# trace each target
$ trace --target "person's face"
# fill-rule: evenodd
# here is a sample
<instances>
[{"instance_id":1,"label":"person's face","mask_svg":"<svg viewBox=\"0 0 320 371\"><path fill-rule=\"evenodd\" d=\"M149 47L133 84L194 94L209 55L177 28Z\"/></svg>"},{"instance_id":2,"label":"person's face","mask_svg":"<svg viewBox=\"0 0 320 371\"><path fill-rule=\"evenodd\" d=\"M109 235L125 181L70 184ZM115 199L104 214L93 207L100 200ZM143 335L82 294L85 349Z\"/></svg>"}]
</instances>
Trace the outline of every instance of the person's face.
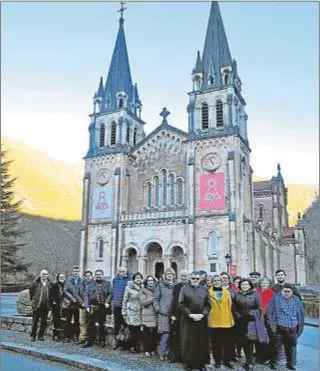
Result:
<instances>
[{"instance_id":1,"label":"person's face","mask_svg":"<svg viewBox=\"0 0 320 371\"><path fill-rule=\"evenodd\" d=\"M264 291L268 289L269 285L269 281L268 280L264 280L260 282L261 286L261 289Z\"/></svg>"},{"instance_id":2,"label":"person's face","mask_svg":"<svg viewBox=\"0 0 320 371\"><path fill-rule=\"evenodd\" d=\"M75 270L74 268L72 273L74 277L78 278L79 276L79 271L80 273L79 269L76 268Z\"/></svg>"},{"instance_id":3,"label":"person's face","mask_svg":"<svg viewBox=\"0 0 320 371\"><path fill-rule=\"evenodd\" d=\"M90 273L86 273L84 277L84 279L86 282L90 282L92 279L92 275Z\"/></svg>"},{"instance_id":4,"label":"person's face","mask_svg":"<svg viewBox=\"0 0 320 371\"><path fill-rule=\"evenodd\" d=\"M276 274L276 278L279 283L281 283L285 282L286 277L284 273L285 272L280 272Z\"/></svg>"},{"instance_id":5,"label":"person's face","mask_svg":"<svg viewBox=\"0 0 320 371\"><path fill-rule=\"evenodd\" d=\"M283 288L282 292L282 296L283 295L285 299L290 299L292 297L293 293L293 291L289 288Z\"/></svg>"},{"instance_id":6,"label":"person's face","mask_svg":"<svg viewBox=\"0 0 320 371\"><path fill-rule=\"evenodd\" d=\"M119 273L119 277L122 278L126 277L127 275L127 270L123 268L120 268L118 272Z\"/></svg>"},{"instance_id":7,"label":"person's face","mask_svg":"<svg viewBox=\"0 0 320 371\"><path fill-rule=\"evenodd\" d=\"M219 277L214 277L213 280L213 286L217 288L220 288L222 285L222 279Z\"/></svg>"},{"instance_id":8,"label":"person's face","mask_svg":"<svg viewBox=\"0 0 320 371\"><path fill-rule=\"evenodd\" d=\"M259 276L257 275L251 275L250 277L253 284L257 284L259 280Z\"/></svg>"},{"instance_id":9,"label":"person's face","mask_svg":"<svg viewBox=\"0 0 320 371\"><path fill-rule=\"evenodd\" d=\"M174 276L172 275L174 274L169 273L167 274L166 274L165 278L169 281L173 281Z\"/></svg>"},{"instance_id":10,"label":"person's face","mask_svg":"<svg viewBox=\"0 0 320 371\"><path fill-rule=\"evenodd\" d=\"M213 282L212 277L207 277L206 282L207 287L212 287L213 286Z\"/></svg>"},{"instance_id":11,"label":"person's face","mask_svg":"<svg viewBox=\"0 0 320 371\"><path fill-rule=\"evenodd\" d=\"M43 280L44 281L48 279L48 272L45 270L43 270L40 275L42 281Z\"/></svg>"},{"instance_id":12,"label":"person's face","mask_svg":"<svg viewBox=\"0 0 320 371\"><path fill-rule=\"evenodd\" d=\"M191 278L191 285L195 287L199 286L200 285L200 281L201 277L200 275L192 275Z\"/></svg>"},{"instance_id":13,"label":"person's face","mask_svg":"<svg viewBox=\"0 0 320 371\"><path fill-rule=\"evenodd\" d=\"M222 275L221 278L223 286L228 286L229 284L229 277L226 275Z\"/></svg>"},{"instance_id":14,"label":"person's face","mask_svg":"<svg viewBox=\"0 0 320 371\"><path fill-rule=\"evenodd\" d=\"M188 282L188 278L189 278L188 274L184 273L183 274L182 273L180 277L181 279L182 284L183 283L187 283Z\"/></svg>"},{"instance_id":15,"label":"person's face","mask_svg":"<svg viewBox=\"0 0 320 371\"><path fill-rule=\"evenodd\" d=\"M153 278L152 277L148 277L147 282L147 286L150 287L154 287L155 283Z\"/></svg>"},{"instance_id":16,"label":"person's face","mask_svg":"<svg viewBox=\"0 0 320 371\"><path fill-rule=\"evenodd\" d=\"M250 285L248 281L245 281L241 283L240 289L245 292L249 290L250 289Z\"/></svg>"},{"instance_id":17,"label":"person's face","mask_svg":"<svg viewBox=\"0 0 320 371\"><path fill-rule=\"evenodd\" d=\"M142 277L139 275L137 275L134 280L134 282L138 285L140 285L142 282Z\"/></svg>"},{"instance_id":18,"label":"person's face","mask_svg":"<svg viewBox=\"0 0 320 371\"><path fill-rule=\"evenodd\" d=\"M236 279L234 282L234 284L237 286L235 287L239 287L239 285L240 279Z\"/></svg>"},{"instance_id":19,"label":"person's face","mask_svg":"<svg viewBox=\"0 0 320 371\"><path fill-rule=\"evenodd\" d=\"M200 282L206 282L207 276L206 274L202 274L200 280Z\"/></svg>"},{"instance_id":20,"label":"person's face","mask_svg":"<svg viewBox=\"0 0 320 371\"><path fill-rule=\"evenodd\" d=\"M58 278L58 281L62 283L65 281L65 275L64 274L60 274Z\"/></svg>"},{"instance_id":21,"label":"person's face","mask_svg":"<svg viewBox=\"0 0 320 371\"><path fill-rule=\"evenodd\" d=\"M99 281L102 280L103 275L101 271L97 271L96 273L95 271L95 279Z\"/></svg>"}]
</instances>

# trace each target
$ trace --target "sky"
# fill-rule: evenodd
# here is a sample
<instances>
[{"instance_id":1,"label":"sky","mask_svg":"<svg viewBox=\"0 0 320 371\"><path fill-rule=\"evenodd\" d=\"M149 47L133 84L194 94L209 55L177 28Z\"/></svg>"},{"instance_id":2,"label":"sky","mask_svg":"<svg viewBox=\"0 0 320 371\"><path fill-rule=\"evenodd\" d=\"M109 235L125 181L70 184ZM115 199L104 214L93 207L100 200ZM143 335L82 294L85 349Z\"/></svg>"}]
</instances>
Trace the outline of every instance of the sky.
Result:
<instances>
[{"instance_id":1,"label":"sky","mask_svg":"<svg viewBox=\"0 0 320 371\"><path fill-rule=\"evenodd\" d=\"M74 164L81 163L88 149L89 139L89 115L93 109L92 97L98 86L100 76L106 79L117 34L120 3L114 2L40 2L10 3L2 3L1 20L1 83L2 103L1 112L2 134L16 140L22 140L31 147L44 151L51 157ZM242 92L247 104L249 144L252 150L251 165L256 176L268 179L276 173L276 164L280 162L284 178L287 183L308 184L318 184L319 180L319 4L315 2L219 2L232 57L237 60L239 74L243 84ZM202 53L211 2L128 2L124 24L132 78L138 85L140 97L143 104L142 119L147 123L145 127L147 135L162 122L159 114L165 105L171 113L168 119L170 124L187 131L187 116L188 92L192 90L191 72L196 60L197 49Z\"/></svg>"}]
</instances>

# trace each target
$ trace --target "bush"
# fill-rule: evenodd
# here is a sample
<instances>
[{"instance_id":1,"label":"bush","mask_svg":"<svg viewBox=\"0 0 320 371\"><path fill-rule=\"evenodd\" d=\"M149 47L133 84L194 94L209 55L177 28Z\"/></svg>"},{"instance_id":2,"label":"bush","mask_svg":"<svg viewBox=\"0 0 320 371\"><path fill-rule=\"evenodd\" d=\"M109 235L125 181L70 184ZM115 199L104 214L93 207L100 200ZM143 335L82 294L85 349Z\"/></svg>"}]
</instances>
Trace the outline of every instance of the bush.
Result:
<instances>
[{"instance_id":1,"label":"bush","mask_svg":"<svg viewBox=\"0 0 320 371\"><path fill-rule=\"evenodd\" d=\"M306 316L314 318L319 318L319 299L314 299L312 300L303 300L304 311Z\"/></svg>"}]
</instances>

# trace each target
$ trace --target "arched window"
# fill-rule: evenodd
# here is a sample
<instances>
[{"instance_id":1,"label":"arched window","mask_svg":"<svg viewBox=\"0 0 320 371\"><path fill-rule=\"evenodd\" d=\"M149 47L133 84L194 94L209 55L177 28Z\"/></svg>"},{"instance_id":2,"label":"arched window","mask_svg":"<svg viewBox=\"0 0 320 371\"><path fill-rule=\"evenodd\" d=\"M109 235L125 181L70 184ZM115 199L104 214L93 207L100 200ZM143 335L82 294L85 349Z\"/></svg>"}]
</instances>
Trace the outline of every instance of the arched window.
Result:
<instances>
[{"instance_id":1,"label":"arched window","mask_svg":"<svg viewBox=\"0 0 320 371\"><path fill-rule=\"evenodd\" d=\"M216 103L216 126L219 127L223 127L224 123L223 114L223 104L221 100L218 100Z\"/></svg>"},{"instance_id":2,"label":"arched window","mask_svg":"<svg viewBox=\"0 0 320 371\"><path fill-rule=\"evenodd\" d=\"M99 143L100 148L105 146L105 125L103 124L101 124L100 127Z\"/></svg>"},{"instance_id":3,"label":"arched window","mask_svg":"<svg viewBox=\"0 0 320 371\"><path fill-rule=\"evenodd\" d=\"M263 206L261 205L259 205L258 213L259 217L259 219L263 219Z\"/></svg>"},{"instance_id":4,"label":"arched window","mask_svg":"<svg viewBox=\"0 0 320 371\"><path fill-rule=\"evenodd\" d=\"M135 146L137 142L137 128L134 128L133 137L133 146Z\"/></svg>"},{"instance_id":5,"label":"arched window","mask_svg":"<svg viewBox=\"0 0 320 371\"><path fill-rule=\"evenodd\" d=\"M155 207L159 207L160 195L160 191L159 178L160 177L156 176L154 178L154 185L155 193L154 198L155 196L154 201Z\"/></svg>"},{"instance_id":6,"label":"arched window","mask_svg":"<svg viewBox=\"0 0 320 371\"><path fill-rule=\"evenodd\" d=\"M224 75L224 85L227 85L228 83L228 79L229 75L227 71Z\"/></svg>"},{"instance_id":7,"label":"arched window","mask_svg":"<svg viewBox=\"0 0 320 371\"><path fill-rule=\"evenodd\" d=\"M184 202L183 191L184 193L184 183L182 178L178 178L177 181L177 204L180 206L182 206Z\"/></svg>"},{"instance_id":8,"label":"arched window","mask_svg":"<svg viewBox=\"0 0 320 371\"><path fill-rule=\"evenodd\" d=\"M208 105L207 103L203 103L201 107L202 126L202 129L208 129L209 125L208 109Z\"/></svg>"},{"instance_id":9,"label":"arched window","mask_svg":"<svg viewBox=\"0 0 320 371\"><path fill-rule=\"evenodd\" d=\"M115 145L116 143L116 123L114 122L112 122L111 127L111 132L110 143L111 145Z\"/></svg>"},{"instance_id":10,"label":"arched window","mask_svg":"<svg viewBox=\"0 0 320 371\"><path fill-rule=\"evenodd\" d=\"M167 206L167 172L168 171L164 170L162 172L162 206L165 207Z\"/></svg>"},{"instance_id":11,"label":"arched window","mask_svg":"<svg viewBox=\"0 0 320 371\"><path fill-rule=\"evenodd\" d=\"M123 106L123 98L121 98L123 97L119 98L118 108L122 108Z\"/></svg>"},{"instance_id":12,"label":"arched window","mask_svg":"<svg viewBox=\"0 0 320 371\"><path fill-rule=\"evenodd\" d=\"M214 231L209 234L209 256L216 256L218 255L219 247L219 243L220 237L218 232Z\"/></svg>"},{"instance_id":13,"label":"arched window","mask_svg":"<svg viewBox=\"0 0 320 371\"><path fill-rule=\"evenodd\" d=\"M130 144L130 129L129 124L127 124L126 133L126 140L127 144Z\"/></svg>"},{"instance_id":14,"label":"arched window","mask_svg":"<svg viewBox=\"0 0 320 371\"><path fill-rule=\"evenodd\" d=\"M104 251L104 243L102 238L99 238L97 241L97 258L99 259L103 259Z\"/></svg>"},{"instance_id":15,"label":"arched window","mask_svg":"<svg viewBox=\"0 0 320 371\"><path fill-rule=\"evenodd\" d=\"M210 83L210 85L213 85L214 83L214 77L211 75L209 79Z\"/></svg>"},{"instance_id":16,"label":"arched window","mask_svg":"<svg viewBox=\"0 0 320 371\"><path fill-rule=\"evenodd\" d=\"M174 174L170 174L169 178L170 192L170 205L173 206L175 205L175 179Z\"/></svg>"},{"instance_id":17,"label":"arched window","mask_svg":"<svg viewBox=\"0 0 320 371\"><path fill-rule=\"evenodd\" d=\"M151 208L152 204L152 193L151 184L149 181L146 186L147 198L147 207L150 208Z\"/></svg>"}]
</instances>

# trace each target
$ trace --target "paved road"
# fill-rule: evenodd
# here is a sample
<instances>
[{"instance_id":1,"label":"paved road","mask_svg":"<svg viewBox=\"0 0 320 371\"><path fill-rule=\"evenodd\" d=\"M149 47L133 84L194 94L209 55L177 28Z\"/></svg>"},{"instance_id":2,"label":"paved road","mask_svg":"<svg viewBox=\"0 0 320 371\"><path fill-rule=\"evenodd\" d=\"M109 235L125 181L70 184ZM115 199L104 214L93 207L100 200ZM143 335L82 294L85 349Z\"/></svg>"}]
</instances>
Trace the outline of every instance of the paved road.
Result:
<instances>
[{"instance_id":1,"label":"paved road","mask_svg":"<svg viewBox=\"0 0 320 371\"><path fill-rule=\"evenodd\" d=\"M5 351L1 351L1 370L4 371L77 371L77 369L66 366L61 365L61 364L44 361L31 357L13 352Z\"/></svg>"}]
</instances>

